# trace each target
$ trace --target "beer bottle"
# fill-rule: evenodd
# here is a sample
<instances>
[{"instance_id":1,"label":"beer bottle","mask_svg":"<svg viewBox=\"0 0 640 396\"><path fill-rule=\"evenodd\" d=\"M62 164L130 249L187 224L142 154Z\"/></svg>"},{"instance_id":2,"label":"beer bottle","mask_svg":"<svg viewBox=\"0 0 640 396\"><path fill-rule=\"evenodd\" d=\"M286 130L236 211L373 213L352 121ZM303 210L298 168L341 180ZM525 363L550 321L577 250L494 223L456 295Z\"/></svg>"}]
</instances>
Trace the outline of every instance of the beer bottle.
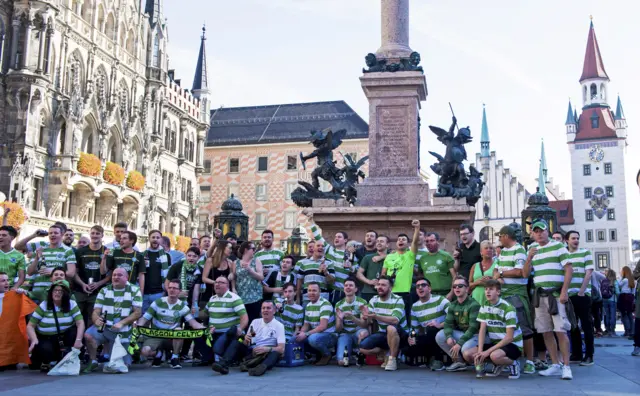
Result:
<instances>
[{"instance_id":1,"label":"beer bottle","mask_svg":"<svg viewBox=\"0 0 640 396\"><path fill-rule=\"evenodd\" d=\"M411 338L415 338L416 337L416 333L415 329L412 329L410 333Z\"/></svg>"},{"instance_id":2,"label":"beer bottle","mask_svg":"<svg viewBox=\"0 0 640 396\"><path fill-rule=\"evenodd\" d=\"M106 326L107 318L107 313L105 312L103 312L101 316L102 321L102 325L98 328L98 332L101 333L103 333Z\"/></svg>"},{"instance_id":3,"label":"beer bottle","mask_svg":"<svg viewBox=\"0 0 640 396\"><path fill-rule=\"evenodd\" d=\"M256 336L256 333L251 324L249 330L249 334L250 334L252 338Z\"/></svg>"}]
</instances>

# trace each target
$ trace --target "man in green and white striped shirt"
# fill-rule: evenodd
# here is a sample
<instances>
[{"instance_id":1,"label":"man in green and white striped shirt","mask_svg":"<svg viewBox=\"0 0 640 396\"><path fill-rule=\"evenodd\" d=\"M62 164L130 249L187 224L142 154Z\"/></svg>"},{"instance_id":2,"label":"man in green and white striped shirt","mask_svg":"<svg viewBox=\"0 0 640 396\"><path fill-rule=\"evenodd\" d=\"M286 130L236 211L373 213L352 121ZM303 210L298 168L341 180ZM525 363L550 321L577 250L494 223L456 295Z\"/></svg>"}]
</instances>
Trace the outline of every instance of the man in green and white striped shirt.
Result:
<instances>
[{"instance_id":1,"label":"man in green and white striped shirt","mask_svg":"<svg viewBox=\"0 0 640 396\"><path fill-rule=\"evenodd\" d=\"M310 283L317 283L320 288L321 297L329 300L330 296L329 290L330 286L335 280L334 263L324 256L324 247L322 241L318 241L315 245L314 251L312 257L307 259L302 259L297 262L294 272L296 273L297 281L297 301L299 304L302 300L305 304L309 300L307 288Z\"/></svg>"},{"instance_id":2,"label":"man in green and white striped shirt","mask_svg":"<svg viewBox=\"0 0 640 396\"><path fill-rule=\"evenodd\" d=\"M517 379L520 375L518 360L522 353L523 343L522 333L518 325L516 311L513 306L500 297L501 291L501 282L492 279L485 283L485 295L487 299L486 303L481 306L477 319L480 323L479 340L477 351L473 351L476 367L485 363L488 358L494 365L493 370L485 375L495 377L501 374L503 367L509 366L510 370L509 379ZM483 373L476 370L479 377Z\"/></svg>"},{"instance_id":3,"label":"man in green and white striped shirt","mask_svg":"<svg viewBox=\"0 0 640 396\"><path fill-rule=\"evenodd\" d=\"M358 289L354 278L349 278L344 283L345 298L339 301L335 306L336 316L336 330L339 334L336 350L336 358L339 365L347 367L352 353L352 346L357 344L369 334L368 329L368 323L361 318L362 309L369 303L356 295Z\"/></svg>"},{"instance_id":4,"label":"man in green and white striped shirt","mask_svg":"<svg viewBox=\"0 0 640 396\"><path fill-rule=\"evenodd\" d=\"M319 355L316 365L321 366L327 365L331 358L331 349L335 346L336 340L334 335L335 327L335 320L333 307L330 302L320 296L320 287L317 283L313 282L308 285L308 292L309 302L305 307L304 322L303 326L296 336L296 342L300 343L304 343L309 350L314 351Z\"/></svg>"},{"instance_id":5,"label":"man in green and white striped shirt","mask_svg":"<svg viewBox=\"0 0 640 396\"><path fill-rule=\"evenodd\" d=\"M565 234L565 239L569 253L568 258L571 263L573 269L573 273L571 283L569 287L569 296L577 318L580 322L580 326L584 332L585 354L583 359L582 346L582 338L580 328L576 328L571 331L572 354L570 360L580 362L580 366L590 366L594 364L593 360L594 350L594 328L591 314L592 310L591 289L591 277L595 268L592 253L588 250L579 247L580 241L580 233L572 229Z\"/></svg>"},{"instance_id":6,"label":"man in green and white striped shirt","mask_svg":"<svg viewBox=\"0 0 640 396\"><path fill-rule=\"evenodd\" d=\"M568 252L563 243L549 239L549 226L545 219L533 220L532 229L532 234L535 241L530 247L526 262L523 268L523 276L527 278L533 271L535 291L538 303L535 309L535 327L538 333L543 334L546 348L550 355L552 364L549 368L539 372L543 376L554 376L561 375L563 379L572 379L572 374L569 365L569 341L567 333L571 328L571 324L567 316L565 305L569 299L568 292L573 272ZM561 365L558 356L558 346L556 342L557 337L563 360L567 364ZM550 311L558 313L551 314Z\"/></svg>"},{"instance_id":7,"label":"man in green and white striped shirt","mask_svg":"<svg viewBox=\"0 0 640 396\"><path fill-rule=\"evenodd\" d=\"M407 351L408 355L413 357L424 356L431 358L430 367L431 371L440 371L444 369L443 358L443 352L435 340L437 334L444 326L444 321L448 312L449 302L445 297L438 295L432 295L429 280L420 276L416 282L416 290L419 300L411 306L411 325L412 329L408 341L410 347Z\"/></svg>"},{"instance_id":8,"label":"man in green and white striped shirt","mask_svg":"<svg viewBox=\"0 0 640 396\"><path fill-rule=\"evenodd\" d=\"M304 311L303 307L295 302L295 287L293 283L287 283L282 286L282 293L284 297L276 300L276 309L277 307L276 319L284 325L286 338L288 342L294 341L295 335L303 325L304 321Z\"/></svg>"},{"instance_id":9,"label":"man in green and white striped shirt","mask_svg":"<svg viewBox=\"0 0 640 396\"><path fill-rule=\"evenodd\" d=\"M267 229L262 232L261 237L261 249L255 253L254 257L262 263L263 267L263 274L265 277L271 272L279 270L284 256L284 252L273 248L273 242L274 236L273 231Z\"/></svg>"}]
</instances>

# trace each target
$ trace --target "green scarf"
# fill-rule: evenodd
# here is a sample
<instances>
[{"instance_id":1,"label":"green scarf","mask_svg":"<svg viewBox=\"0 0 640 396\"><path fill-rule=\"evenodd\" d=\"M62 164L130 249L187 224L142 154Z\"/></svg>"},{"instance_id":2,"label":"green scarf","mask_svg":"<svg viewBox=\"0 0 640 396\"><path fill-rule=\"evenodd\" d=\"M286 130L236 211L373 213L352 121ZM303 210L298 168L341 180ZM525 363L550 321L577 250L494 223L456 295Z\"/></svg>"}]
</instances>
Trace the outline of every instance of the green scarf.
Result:
<instances>
[{"instance_id":1,"label":"green scarf","mask_svg":"<svg viewBox=\"0 0 640 396\"><path fill-rule=\"evenodd\" d=\"M178 329L173 330L161 329L155 329L144 327L134 327L131 334L128 351L131 354L140 349L139 343L141 335L152 338L175 339L194 339L204 337L206 337L206 345L210 347L212 338L209 329L186 330Z\"/></svg>"},{"instance_id":2,"label":"green scarf","mask_svg":"<svg viewBox=\"0 0 640 396\"><path fill-rule=\"evenodd\" d=\"M180 277L181 287L182 290L188 290L187 277L186 278L187 271L191 272L196 269L197 263L191 264L186 260L183 260L182 265Z\"/></svg>"}]
</instances>

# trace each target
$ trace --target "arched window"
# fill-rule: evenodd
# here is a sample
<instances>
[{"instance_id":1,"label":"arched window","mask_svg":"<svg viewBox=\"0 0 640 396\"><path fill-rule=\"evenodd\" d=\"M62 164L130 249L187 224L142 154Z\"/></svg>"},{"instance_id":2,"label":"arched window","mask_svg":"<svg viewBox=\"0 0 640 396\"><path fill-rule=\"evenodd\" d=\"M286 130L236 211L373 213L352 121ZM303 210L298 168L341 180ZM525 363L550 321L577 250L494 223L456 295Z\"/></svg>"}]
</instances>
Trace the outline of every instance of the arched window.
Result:
<instances>
[{"instance_id":1,"label":"arched window","mask_svg":"<svg viewBox=\"0 0 640 396\"><path fill-rule=\"evenodd\" d=\"M129 30L128 35L127 33L126 45L125 47L127 51L131 54L134 54L134 41L135 39L133 30Z\"/></svg>"},{"instance_id":2,"label":"arched window","mask_svg":"<svg viewBox=\"0 0 640 396\"><path fill-rule=\"evenodd\" d=\"M46 144L48 140L47 137L48 133L47 130L46 115L43 110L40 114L40 118L39 133L37 139L37 145L40 147L46 147Z\"/></svg>"},{"instance_id":3,"label":"arched window","mask_svg":"<svg viewBox=\"0 0 640 396\"><path fill-rule=\"evenodd\" d=\"M155 67L160 67L161 58L160 55L160 40L157 34L154 37L152 53L152 66Z\"/></svg>"},{"instance_id":4,"label":"arched window","mask_svg":"<svg viewBox=\"0 0 640 396\"><path fill-rule=\"evenodd\" d=\"M91 23L92 23L93 12L92 14L92 12L94 8L93 2L90 0L84 0L84 2L81 9L81 16L86 22Z\"/></svg>"},{"instance_id":5,"label":"arched window","mask_svg":"<svg viewBox=\"0 0 640 396\"><path fill-rule=\"evenodd\" d=\"M587 86L583 86L583 102L586 102L587 100Z\"/></svg>"},{"instance_id":6,"label":"arched window","mask_svg":"<svg viewBox=\"0 0 640 396\"><path fill-rule=\"evenodd\" d=\"M60 155L64 154L65 150L66 132L66 121L62 121L59 131L58 136L56 147L56 155Z\"/></svg>"},{"instance_id":7,"label":"arched window","mask_svg":"<svg viewBox=\"0 0 640 396\"><path fill-rule=\"evenodd\" d=\"M126 34L125 25L123 24L121 24L119 31L119 35L120 35L119 39L119 43L122 48L125 48Z\"/></svg>"},{"instance_id":8,"label":"arched window","mask_svg":"<svg viewBox=\"0 0 640 396\"><path fill-rule=\"evenodd\" d=\"M602 100L606 100L606 95L605 88L604 84L601 84L600 87L600 97Z\"/></svg>"},{"instance_id":9,"label":"arched window","mask_svg":"<svg viewBox=\"0 0 640 396\"><path fill-rule=\"evenodd\" d=\"M105 33L110 39L115 40L115 20L114 16L112 12L109 12L108 16L107 17L105 28Z\"/></svg>"},{"instance_id":10,"label":"arched window","mask_svg":"<svg viewBox=\"0 0 640 396\"><path fill-rule=\"evenodd\" d=\"M177 130L175 123L174 123L171 134L171 146L170 151L175 154L176 150L177 140Z\"/></svg>"},{"instance_id":11,"label":"arched window","mask_svg":"<svg viewBox=\"0 0 640 396\"><path fill-rule=\"evenodd\" d=\"M597 85L594 83L592 83L590 87L590 99L593 100L597 99L598 98L597 89Z\"/></svg>"},{"instance_id":12,"label":"arched window","mask_svg":"<svg viewBox=\"0 0 640 396\"><path fill-rule=\"evenodd\" d=\"M86 147L85 149L87 153L94 154L94 146L93 133L90 133L87 139Z\"/></svg>"},{"instance_id":13,"label":"arched window","mask_svg":"<svg viewBox=\"0 0 640 396\"><path fill-rule=\"evenodd\" d=\"M105 12L104 7L101 3L98 7L98 12L97 25L96 27L100 32L105 33Z\"/></svg>"}]
</instances>

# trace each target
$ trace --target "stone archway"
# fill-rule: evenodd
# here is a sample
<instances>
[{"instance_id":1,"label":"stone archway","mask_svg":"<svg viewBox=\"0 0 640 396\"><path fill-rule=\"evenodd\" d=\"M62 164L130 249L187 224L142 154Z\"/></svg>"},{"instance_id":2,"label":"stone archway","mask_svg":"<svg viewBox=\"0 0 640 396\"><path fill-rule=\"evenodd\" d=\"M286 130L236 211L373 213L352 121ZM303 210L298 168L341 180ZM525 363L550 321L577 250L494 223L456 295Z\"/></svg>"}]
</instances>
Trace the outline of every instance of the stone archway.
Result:
<instances>
[{"instance_id":1,"label":"stone archway","mask_svg":"<svg viewBox=\"0 0 640 396\"><path fill-rule=\"evenodd\" d=\"M116 193L108 188L101 191L96 199L95 210L95 223L102 225L105 228L110 228L117 222L118 202L118 198Z\"/></svg>"},{"instance_id":2,"label":"stone archway","mask_svg":"<svg viewBox=\"0 0 640 396\"><path fill-rule=\"evenodd\" d=\"M139 210L139 203L137 199L131 196L126 196L122 198L121 210L119 212L119 221L126 222L129 228L134 231L138 229L137 221Z\"/></svg>"},{"instance_id":3,"label":"stone archway","mask_svg":"<svg viewBox=\"0 0 640 396\"><path fill-rule=\"evenodd\" d=\"M94 189L85 183L76 183L73 187L73 192L69 194L72 198L70 202L69 215L70 219L75 222L94 223L95 217L95 197Z\"/></svg>"}]
</instances>

